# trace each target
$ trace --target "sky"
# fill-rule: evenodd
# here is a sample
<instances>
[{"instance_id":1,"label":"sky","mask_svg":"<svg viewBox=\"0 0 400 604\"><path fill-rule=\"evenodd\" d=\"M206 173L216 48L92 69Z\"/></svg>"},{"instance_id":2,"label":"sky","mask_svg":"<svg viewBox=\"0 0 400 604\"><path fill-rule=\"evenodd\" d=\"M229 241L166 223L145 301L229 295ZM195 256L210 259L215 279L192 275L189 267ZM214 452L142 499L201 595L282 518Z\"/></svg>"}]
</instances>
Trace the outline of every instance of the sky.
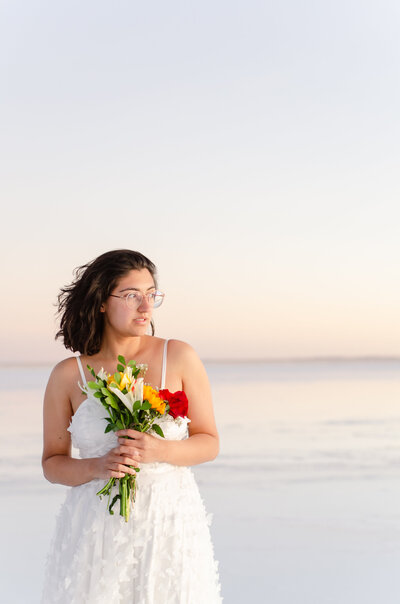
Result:
<instances>
[{"instance_id":1,"label":"sky","mask_svg":"<svg viewBox=\"0 0 400 604\"><path fill-rule=\"evenodd\" d=\"M400 9L396 1L280 2L253 1L173 1L65 2L15 0L0 2L1 138L0 142L1 220L0 256L3 281L0 305L1 363L57 361L69 353L55 340L55 303L59 288L71 281L74 268L113 248L138 249L157 264L161 289L166 292L165 304L156 311L156 335L189 341L204 359L272 359L329 356L400 356L399 203Z\"/></svg>"}]
</instances>

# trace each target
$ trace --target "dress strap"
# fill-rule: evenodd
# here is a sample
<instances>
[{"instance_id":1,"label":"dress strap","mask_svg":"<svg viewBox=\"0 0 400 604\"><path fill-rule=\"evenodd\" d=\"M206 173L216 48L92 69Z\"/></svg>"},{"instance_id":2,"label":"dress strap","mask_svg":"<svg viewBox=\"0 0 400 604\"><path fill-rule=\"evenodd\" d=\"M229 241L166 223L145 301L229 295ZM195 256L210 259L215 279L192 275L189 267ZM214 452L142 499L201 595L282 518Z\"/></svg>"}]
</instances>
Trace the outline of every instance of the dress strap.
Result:
<instances>
[{"instance_id":1,"label":"dress strap","mask_svg":"<svg viewBox=\"0 0 400 604\"><path fill-rule=\"evenodd\" d=\"M164 344L163 355L162 365L161 382L161 389L165 388L166 371L167 359L167 349L168 339L166 339Z\"/></svg>"},{"instance_id":2,"label":"dress strap","mask_svg":"<svg viewBox=\"0 0 400 604\"><path fill-rule=\"evenodd\" d=\"M76 357L76 358L79 369L83 382L84 385L87 386L87 383L83 368L81 360L80 355Z\"/></svg>"}]
</instances>

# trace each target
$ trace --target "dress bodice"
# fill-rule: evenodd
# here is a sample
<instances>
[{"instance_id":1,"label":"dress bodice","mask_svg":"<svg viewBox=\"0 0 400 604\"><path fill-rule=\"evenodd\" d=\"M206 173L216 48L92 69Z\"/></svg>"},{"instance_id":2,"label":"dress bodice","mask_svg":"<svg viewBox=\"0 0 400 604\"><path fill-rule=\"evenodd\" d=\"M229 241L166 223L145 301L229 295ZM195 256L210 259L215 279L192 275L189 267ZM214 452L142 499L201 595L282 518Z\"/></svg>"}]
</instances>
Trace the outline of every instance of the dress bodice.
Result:
<instances>
[{"instance_id":1,"label":"dress bodice","mask_svg":"<svg viewBox=\"0 0 400 604\"><path fill-rule=\"evenodd\" d=\"M98 399L94 397L90 396L82 402L77 411L72 417L70 425L68 429L71 434L73 446L78 449L81 458L98 457L104 455L112 448L118 445L118 438L114 432L105 433L107 412ZM188 419L180 418L173 419L170 415L158 419L156 423L160 425L167 440L182 440L188 437ZM155 437L160 438L157 434L152 433Z\"/></svg>"},{"instance_id":2,"label":"dress bodice","mask_svg":"<svg viewBox=\"0 0 400 604\"><path fill-rule=\"evenodd\" d=\"M81 458L99 457L106 454L109 450L118 445L118 438L114 432L105 433L107 412L98 399L93 396L89 389L89 396L81 403L76 412L72 417L70 425L68 429L71 434L73 446L78 450ZM182 440L188 437L188 419L179 417L174 420L170 415L159 417L156 423L161 426L166 440ZM165 387L167 343L166 339L164 347L162 367L161 388ZM85 375L83 371L81 360L77 356L77 362L83 383L87 386ZM167 464L142 464L149 468ZM150 432L157 438L163 438L152 432Z\"/></svg>"}]
</instances>

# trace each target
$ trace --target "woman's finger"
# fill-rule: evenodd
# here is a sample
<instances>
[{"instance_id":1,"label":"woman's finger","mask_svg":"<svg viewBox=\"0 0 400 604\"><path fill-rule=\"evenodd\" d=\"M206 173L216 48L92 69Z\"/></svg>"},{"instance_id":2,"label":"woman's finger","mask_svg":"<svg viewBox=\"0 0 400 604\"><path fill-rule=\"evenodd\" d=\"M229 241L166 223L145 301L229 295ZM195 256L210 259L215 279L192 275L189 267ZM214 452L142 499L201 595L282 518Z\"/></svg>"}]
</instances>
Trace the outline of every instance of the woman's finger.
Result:
<instances>
[{"instance_id":1,"label":"woman's finger","mask_svg":"<svg viewBox=\"0 0 400 604\"><path fill-rule=\"evenodd\" d=\"M114 464L114 468L113 469L114 471L126 474L126 473L134 475L135 474L136 474L135 470L129 467L122 464Z\"/></svg>"},{"instance_id":2,"label":"woman's finger","mask_svg":"<svg viewBox=\"0 0 400 604\"><path fill-rule=\"evenodd\" d=\"M135 457L140 456L141 452L137 447L136 444L134 447L122 446L119 447L119 450L120 454L126 454L129 456Z\"/></svg>"},{"instance_id":3,"label":"woman's finger","mask_svg":"<svg viewBox=\"0 0 400 604\"><path fill-rule=\"evenodd\" d=\"M120 430L116 432L117 437L127 436L131 439L140 439L143 437L143 433L140 432L132 429L123 429L125 430Z\"/></svg>"},{"instance_id":4,"label":"woman's finger","mask_svg":"<svg viewBox=\"0 0 400 604\"><path fill-rule=\"evenodd\" d=\"M129 457L122 457L121 455L120 462L121 463L122 463L125 465L132 465L136 463L136 459Z\"/></svg>"}]
</instances>

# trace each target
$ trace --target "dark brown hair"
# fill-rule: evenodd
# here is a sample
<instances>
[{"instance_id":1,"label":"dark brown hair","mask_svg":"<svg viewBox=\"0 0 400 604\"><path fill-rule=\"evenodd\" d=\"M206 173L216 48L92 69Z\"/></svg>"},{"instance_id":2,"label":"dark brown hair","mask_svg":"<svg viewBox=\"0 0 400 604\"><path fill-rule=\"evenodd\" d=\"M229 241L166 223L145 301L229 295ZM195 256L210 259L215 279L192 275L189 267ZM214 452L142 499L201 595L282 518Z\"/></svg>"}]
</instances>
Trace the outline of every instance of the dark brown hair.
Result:
<instances>
[{"instance_id":1,"label":"dark brown hair","mask_svg":"<svg viewBox=\"0 0 400 604\"><path fill-rule=\"evenodd\" d=\"M55 337L62 338L65 347L71 351L89 355L96 354L100 349L104 326L104 314L99 310L115 287L119 279L132 270L148 269L152 276L156 287L156 267L151 261L139 252L123 249L106 252L87 264L81 266L74 270L75 279L71 284L64 287L58 296L58 314L60 318L60 328ZM154 336L154 324L151 320L152 334Z\"/></svg>"}]
</instances>

